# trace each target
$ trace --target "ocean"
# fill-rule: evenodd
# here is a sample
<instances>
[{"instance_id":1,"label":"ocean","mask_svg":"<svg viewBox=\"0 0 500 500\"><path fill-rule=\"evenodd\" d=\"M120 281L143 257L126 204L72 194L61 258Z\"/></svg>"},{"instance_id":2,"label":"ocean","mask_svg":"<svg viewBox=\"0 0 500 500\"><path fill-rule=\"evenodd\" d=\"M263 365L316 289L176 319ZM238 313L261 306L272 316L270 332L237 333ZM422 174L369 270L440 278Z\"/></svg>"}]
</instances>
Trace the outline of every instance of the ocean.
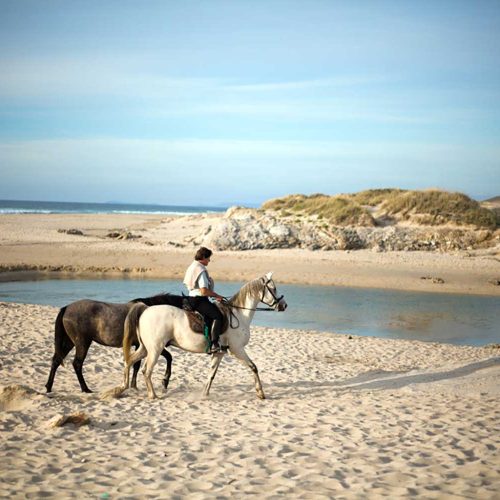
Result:
<instances>
[{"instance_id":1,"label":"ocean","mask_svg":"<svg viewBox=\"0 0 500 500\"><path fill-rule=\"evenodd\" d=\"M226 211L227 207L188 206L145 204L113 203L54 202L50 201L12 200L0 200L0 214L38 214L62 214L81 213L96 214L100 213L111 214L157 214L186 215L204 213L220 213Z\"/></svg>"}]
</instances>

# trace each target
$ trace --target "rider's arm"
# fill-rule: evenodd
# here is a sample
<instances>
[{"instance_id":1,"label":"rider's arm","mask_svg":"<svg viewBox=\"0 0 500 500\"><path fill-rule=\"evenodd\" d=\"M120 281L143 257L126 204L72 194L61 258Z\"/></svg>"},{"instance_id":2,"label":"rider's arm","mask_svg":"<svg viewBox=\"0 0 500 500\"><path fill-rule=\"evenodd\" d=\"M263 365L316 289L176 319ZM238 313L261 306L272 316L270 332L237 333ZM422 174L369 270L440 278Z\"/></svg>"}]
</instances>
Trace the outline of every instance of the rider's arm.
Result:
<instances>
[{"instance_id":1,"label":"rider's arm","mask_svg":"<svg viewBox=\"0 0 500 500\"><path fill-rule=\"evenodd\" d=\"M222 300L223 298L223 297L215 292L210 290L210 289L203 287L199 289L202 296L213 297L217 299L218 300Z\"/></svg>"},{"instance_id":2,"label":"rider's arm","mask_svg":"<svg viewBox=\"0 0 500 500\"><path fill-rule=\"evenodd\" d=\"M213 286L213 282L210 279L207 272L205 270L200 276L198 280L199 289L202 296L210 297L214 297L218 301L222 300L223 297L218 294L212 290Z\"/></svg>"}]
</instances>

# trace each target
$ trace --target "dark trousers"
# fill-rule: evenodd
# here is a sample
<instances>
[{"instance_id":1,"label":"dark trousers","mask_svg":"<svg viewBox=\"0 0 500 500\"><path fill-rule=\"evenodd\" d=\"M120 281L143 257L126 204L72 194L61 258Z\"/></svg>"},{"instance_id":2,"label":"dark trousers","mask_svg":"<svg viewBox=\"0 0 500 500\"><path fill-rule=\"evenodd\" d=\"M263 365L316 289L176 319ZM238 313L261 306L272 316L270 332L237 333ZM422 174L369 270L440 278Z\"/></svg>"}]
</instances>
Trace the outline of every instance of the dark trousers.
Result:
<instances>
[{"instance_id":1,"label":"dark trousers","mask_svg":"<svg viewBox=\"0 0 500 500\"><path fill-rule=\"evenodd\" d=\"M189 302L192 308L202 314L212 334L212 341L217 341L221 333L222 328L223 316L219 308L206 297L201 296L199 297L189 297Z\"/></svg>"}]
</instances>

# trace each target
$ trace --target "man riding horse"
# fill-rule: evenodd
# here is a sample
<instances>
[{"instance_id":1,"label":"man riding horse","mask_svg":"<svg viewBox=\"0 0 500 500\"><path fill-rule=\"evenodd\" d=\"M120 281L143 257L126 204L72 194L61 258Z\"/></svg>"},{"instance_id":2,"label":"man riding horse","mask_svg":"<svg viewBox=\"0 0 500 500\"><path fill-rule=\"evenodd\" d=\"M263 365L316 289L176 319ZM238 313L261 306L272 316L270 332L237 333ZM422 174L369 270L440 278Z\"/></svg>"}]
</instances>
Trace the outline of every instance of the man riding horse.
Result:
<instances>
[{"instance_id":1,"label":"man riding horse","mask_svg":"<svg viewBox=\"0 0 500 500\"><path fill-rule=\"evenodd\" d=\"M219 338L222 333L223 316L219 308L208 299L212 297L220 302L225 298L218 294L214 290L214 282L211 278L208 273L207 267L211 259L212 251L205 247L200 247L196 253L194 260L187 269L183 281L187 288L189 293L188 301L192 309L202 314L211 333L211 346L209 352L214 353L220 352L221 348L219 342Z\"/></svg>"}]
</instances>

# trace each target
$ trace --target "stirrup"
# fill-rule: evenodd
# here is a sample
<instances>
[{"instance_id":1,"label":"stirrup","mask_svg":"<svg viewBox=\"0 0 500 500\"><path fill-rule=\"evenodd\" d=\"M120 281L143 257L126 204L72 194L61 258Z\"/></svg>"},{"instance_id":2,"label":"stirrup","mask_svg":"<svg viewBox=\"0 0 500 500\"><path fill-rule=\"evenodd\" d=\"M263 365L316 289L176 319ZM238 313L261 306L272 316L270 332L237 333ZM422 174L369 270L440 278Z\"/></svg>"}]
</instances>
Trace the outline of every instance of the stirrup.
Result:
<instances>
[{"instance_id":1,"label":"stirrup","mask_svg":"<svg viewBox=\"0 0 500 500\"><path fill-rule=\"evenodd\" d=\"M219 343L218 342L213 344L212 344L211 348L210 346L209 354L213 354L222 352L222 349Z\"/></svg>"}]
</instances>

